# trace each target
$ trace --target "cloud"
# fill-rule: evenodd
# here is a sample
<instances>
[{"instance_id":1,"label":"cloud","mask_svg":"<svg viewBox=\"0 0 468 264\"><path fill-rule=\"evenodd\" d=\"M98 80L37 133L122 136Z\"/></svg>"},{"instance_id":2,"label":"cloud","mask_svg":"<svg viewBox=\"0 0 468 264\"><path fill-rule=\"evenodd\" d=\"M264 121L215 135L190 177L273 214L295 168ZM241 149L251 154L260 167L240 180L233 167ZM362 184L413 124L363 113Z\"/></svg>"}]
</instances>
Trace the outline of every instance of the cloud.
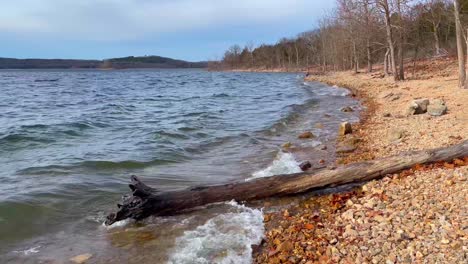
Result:
<instances>
[{"instance_id":1,"label":"cloud","mask_svg":"<svg viewBox=\"0 0 468 264\"><path fill-rule=\"evenodd\" d=\"M280 20L285 20L299 16L319 16L322 11L332 6L333 1L313 0L199 0L16 0L3 3L0 12L0 33L11 33L28 36L36 35L86 40L115 41L135 40L147 36L156 36L166 33L181 33L189 31L209 29L215 27L258 24L266 24Z\"/></svg>"}]
</instances>

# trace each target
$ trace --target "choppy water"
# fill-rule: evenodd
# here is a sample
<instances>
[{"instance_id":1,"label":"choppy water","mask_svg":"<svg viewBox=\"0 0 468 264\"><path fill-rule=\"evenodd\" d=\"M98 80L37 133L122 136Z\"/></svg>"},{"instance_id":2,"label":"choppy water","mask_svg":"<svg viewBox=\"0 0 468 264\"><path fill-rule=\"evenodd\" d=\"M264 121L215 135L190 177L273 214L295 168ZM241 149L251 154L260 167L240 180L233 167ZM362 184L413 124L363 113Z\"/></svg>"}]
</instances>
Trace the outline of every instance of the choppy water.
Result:
<instances>
[{"instance_id":1,"label":"choppy water","mask_svg":"<svg viewBox=\"0 0 468 264\"><path fill-rule=\"evenodd\" d=\"M76 255L87 253L92 254L91 263L113 263L117 260L130 263L237 263L250 262L250 244L259 243L263 230L261 208L249 208L233 202L209 206L204 210L173 217L151 218L141 223L121 223L117 227L107 228L102 226L105 215L112 210L122 194L128 193L127 184L131 174L139 175L146 182L163 190L172 190L200 184L213 184L298 171L297 163L305 156L282 153L279 146L288 140L305 149L311 149L318 144L333 141L338 124L343 120L356 120L355 114L339 112L340 107L357 104L347 94L346 90L315 83L304 83L302 74L273 73L221 73L196 70L126 70L122 71L0 71L0 216L0 262L38 263L43 262L60 263ZM310 130L319 136L315 139L298 141L297 133ZM314 151L308 151L306 155L314 155Z\"/></svg>"}]
</instances>

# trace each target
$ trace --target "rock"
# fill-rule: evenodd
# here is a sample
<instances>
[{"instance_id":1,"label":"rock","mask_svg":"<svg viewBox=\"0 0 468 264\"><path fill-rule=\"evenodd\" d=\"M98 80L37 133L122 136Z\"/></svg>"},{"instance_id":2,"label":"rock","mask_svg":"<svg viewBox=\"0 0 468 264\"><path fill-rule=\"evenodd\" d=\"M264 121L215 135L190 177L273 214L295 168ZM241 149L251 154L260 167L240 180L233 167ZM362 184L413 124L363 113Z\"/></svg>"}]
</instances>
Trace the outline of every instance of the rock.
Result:
<instances>
[{"instance_id":1,"label":"rock","mask_svg":"<svg viewBox=\"0 0 468 264\"><path fill-rule=\"evenodd\" d=\"M447 110L447 106L446 106L444 101L440 99L436 99L431 101L427 108L427 112L432 116L440 116L446 114Z\"/></svg>"},{"instance_id":2,"label":"rock","mask_svg":"<svg viewBox=\"0 0 468 264\"><path fill-rule=\"evenodd\" d=\"M349 107L351 106L347 106L342 108L339 110L342 112L354 112L353 108Z\"/></svg>"},{"instance_id":3,"label":"rock","mask_svg":"<svg viewBox=\"0 0 468 264\"><path fill-rule=\"evenodd\" d=\"M327 150L327 146L322 144L323 145L319 145L318 148L321 150Z\"/></svg>"},{"instance_id":4,"label":"rock","mask_svg":"<svg viewBox=\"0 0 468 264\"><path fill-rule=\"evenodd\" d=\"M344 135L352 133L352 127L350 123L348 122L344 122L340 124L339 130L339 134L340 136L344 136Z\"/></svg>"},{"instance_id":5,"label":"rock","mask_svg":"<svg viewBox=\"0 0 468 264\"><path fill-rule=\"evenodd\" d=\"M298 137L300 139L309 139L315 137L312 132L308 131L308 132L301 133Z\"/></svg>"},{"instance_id":6,"label":"rock","mask_svg":"<svg viewBox=\"0 0 468 264\"><path fill-rule=\"evenodd\" d=\"M383 117L391 117L391 114L389 113L385 113L384 112Z\"/></svg>"},{"instance_id":7,"label":"rock","mask_svg":"<svg viewBox=\"0 0 468 264\"><path fill-rule=\"evenodd\" d=\"M300 163L299 167L300 167L302 171L306 171L312 167L312 165L309 161L305 161L301 163Z\"/></svg>"},{"instance_id":8,"label":"rock","mask_svg":"<svg viewBox=\"0 0 468 264\"><path fill-rule=\"evenodd\" d=\"M288 149L286 148L291 148L292 147L292 143L291 142L287 142L283 144L282 147L283 148Z\"/></svg>"},{"instance_id":9,"label":"rock","mask_svg":"<svg viewBox=\"0 0 468 264\"><path fill-rule=\"evenodd\" d=\"M406 131L399 129L396 129L389 131L388 136L389 141L392 142L396 141L404 137L406 133Z\"/></svg>"},{"instance_id":10,"label":"rock","mask_svg":"<svg viewBox=\"0 0 468 264\"><path fill-rule=\"evenodd\" d=\"M345 228L345 232L343 233L343 237L356 237L358 236L358 232L353 229L351 225L347 225Z\"/></svg>"},{"instance_id":11,"label":"rock","mask_svg":"<svg viewBox=\"0 0 468 264\"><path fill-rule=\"evenodd\" d=\"M279 251L287 253L288 252L292 250L293 248L293 244L289 241L285 241L279 245L277 249Z\"/></svg>"},{"instance_id":12,"label":"rock","mask_svg":"<svg viewBox=\"0 0 468 264\"><path fill-rule=\"evenodd\" d=\"M414 115L423 114L427 112L427 107L429 104L429 99L419 99L417 100L413 100L408 107L407 111L407 115Z\"/></svg>"},{"instance_id":13,"label":"rock","mask_svg":"<svg viewBox=\"0 0 468 264\"><path fill-rule=\"evenodd\" d=\"M78 264L82 264L84 263L92 257L92 254L86 253L88 254L84 254L78 255L74 257L70 258L70 262L71 261Z\"/></svg>"},{"instance_id":14,"label":"rock","mask_svg":"<svg viewBox=\"0 0 468 264\"><path fill-rule=\"evenodd\" d=\"M357 146L351 145L341 145L337 147L336 152L337 153L349 153L354 152L357 148Z\"/></svg>"},{"instance_id":15,"label":"rock","mask_svg":"<svg viewBox=\"0 0 468 264\"><path fill-rule=\"evenodd\" d=\"M339 153L348 153L352 152L357 149L358 142L362 141L358 138L351 135L347 135L344 140L343 140L337 144L337 148L336 152Z\"/></svg>"}]
</instances>

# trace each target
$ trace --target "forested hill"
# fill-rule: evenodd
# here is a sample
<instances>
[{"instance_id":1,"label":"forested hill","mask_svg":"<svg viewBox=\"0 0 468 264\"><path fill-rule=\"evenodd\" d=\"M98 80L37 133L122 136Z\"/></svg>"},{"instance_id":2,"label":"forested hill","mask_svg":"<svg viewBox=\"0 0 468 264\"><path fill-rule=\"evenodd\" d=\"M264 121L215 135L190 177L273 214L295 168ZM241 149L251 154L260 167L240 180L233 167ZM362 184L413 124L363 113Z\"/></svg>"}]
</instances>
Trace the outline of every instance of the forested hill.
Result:
<instances>
[{"instance_id":1,"label":"forested hill","mask_svg":"<svg viewBox=\"0 0 468 264\"><path fill-rule=\"evenodd\" d=\"M203 68L207 67L207 62L191 62L163 57L157 56L147 56L135 57L131 56L129 57L115 58L103 60L82 60L60 59L24 59L4 58L0 58L0 69L94 69L92 68L101 69L116 69L139 68Z\"/></svg>"}]
</instances>

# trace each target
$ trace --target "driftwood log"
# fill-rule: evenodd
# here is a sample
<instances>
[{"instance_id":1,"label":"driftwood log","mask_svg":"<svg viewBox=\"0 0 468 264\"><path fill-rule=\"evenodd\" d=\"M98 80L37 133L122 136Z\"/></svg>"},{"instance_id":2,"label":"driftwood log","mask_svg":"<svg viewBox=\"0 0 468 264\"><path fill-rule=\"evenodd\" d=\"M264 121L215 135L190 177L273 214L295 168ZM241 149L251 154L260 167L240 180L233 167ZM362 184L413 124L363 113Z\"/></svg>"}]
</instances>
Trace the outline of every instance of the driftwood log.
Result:
<instances>
[{"instance_id":1,"label":"driftwood log","mask_svg":"<svg viewBox=\"0 0 468 264\"><path fill-rule=\"evenodd\" d=\"M161 216L176 214L184 210L208 204L230 200L243 201L259 199L268 197L295 194L315 189L355 182L362 182L381 177L387 174L395 173L419 164L431 163L439 161L448 161L458 158L468 156L468 140L459 144L448 147L414 152L408 152L395 156L347 165L332 170L324 169L310 173L307 172L287 175L280 175L220 185L195 187L183 190L164 192L148 186L143 183L135 176L131 176L131 182L129 186L132 191L132 196L124 196L122 203L118 205L119 210L115 213L108 215L106 224L110 225L118 221L129 218L140 220L152 215Z\"/></svg>"}]
</instances>

